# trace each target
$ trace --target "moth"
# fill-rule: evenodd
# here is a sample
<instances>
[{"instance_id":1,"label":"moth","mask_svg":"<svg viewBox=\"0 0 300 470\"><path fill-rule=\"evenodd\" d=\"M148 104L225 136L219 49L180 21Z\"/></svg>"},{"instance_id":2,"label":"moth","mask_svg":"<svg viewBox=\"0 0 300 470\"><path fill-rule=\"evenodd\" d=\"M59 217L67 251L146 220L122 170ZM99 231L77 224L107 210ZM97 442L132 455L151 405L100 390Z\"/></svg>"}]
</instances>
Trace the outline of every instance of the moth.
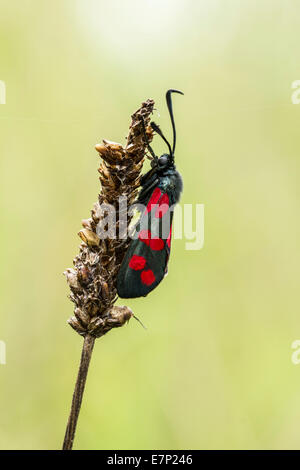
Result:
<instances>
[{"instance_id":1,"label":"moth","mask_svg":"<svg viewBox=\"0 0 300 470\"><path fill-rule=\"evenodd\" d=\"M151 169L141 177L141 189L136 203L144 205L144 209L136 226L135 234L129 246L121 265L117 278L117 291L119 296L123 298L134 298L148 295L166 276L171 246L172 224L174 207L179 200L183 187L182 177L176 169L174 155L176 143L176 131L172 103L172 93L184 94L180 90L169 89L166 94L166 100L173 131L173 143L172 147L157 124L151 122L151 127L164 141L167 145L169 152L157 157L149 143L144 126L144 134L148 150L152 156Z\"/></svg>"}]
</instances>

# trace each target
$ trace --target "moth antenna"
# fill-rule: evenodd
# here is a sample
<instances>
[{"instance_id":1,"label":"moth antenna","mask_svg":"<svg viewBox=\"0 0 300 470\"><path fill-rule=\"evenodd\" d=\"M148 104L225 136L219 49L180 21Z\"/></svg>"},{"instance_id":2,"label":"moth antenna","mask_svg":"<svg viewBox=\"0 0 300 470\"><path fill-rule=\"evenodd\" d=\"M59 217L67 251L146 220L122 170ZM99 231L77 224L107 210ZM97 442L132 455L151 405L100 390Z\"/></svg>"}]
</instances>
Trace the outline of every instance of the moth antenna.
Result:
<instances>
[{"instance_id":1,"label":"moth antenna","mask_svg":"<svg viewBox=\"0 0 300 470\"><path fill-rule=\"evenodd\" d=\"M176 131L174 118L173 111L172 101L171 94L174 93L178 93L182 95L184 95L184 93L178 90L172 89L171 89L167 91L166 96L166 100L169 112L173 130L173 143L172 154L174 158L175 147L176 145Z\"/></svg>"},{"instance_id":2,"label":"moth antenna","mask_svg":"<svg viewBox=\"0 0 300 470\"><path fill-rule=\"evenodd\" d=\"M150 125L151 125L152 129L164 140L168 147L170 155L172 155L172 151L171 147L169 143L163 134L160 128L156 123L152 121Z\"/></svg>"},{"instance_id":3,"label":"moth antenna","mask_svg":"<svg viewBox=\"0 0 300 470\"><path fill-rule=\"evenodd\" d=\"M140 319L133 314L133 316L132 314L133 318L137 320L145 330L147 330L146 326L142 323Z\"/></svg>"}]
</instances>

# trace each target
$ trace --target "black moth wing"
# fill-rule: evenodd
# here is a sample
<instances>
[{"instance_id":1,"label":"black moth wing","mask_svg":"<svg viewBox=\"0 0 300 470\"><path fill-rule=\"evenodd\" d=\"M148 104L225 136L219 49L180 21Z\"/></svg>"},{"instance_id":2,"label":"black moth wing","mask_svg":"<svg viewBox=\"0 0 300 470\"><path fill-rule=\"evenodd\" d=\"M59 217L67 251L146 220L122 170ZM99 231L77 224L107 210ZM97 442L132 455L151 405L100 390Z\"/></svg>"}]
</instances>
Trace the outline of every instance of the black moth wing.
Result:
<instances>
[{"instance_id":1,"label":"black moth wing","mask_svg":"<svg viewBox=\"0 0 300 470\"><path fill-rule=\"evenodd\" d=\"M117 291L119 296L123 298L133 298L145 296L155 288L163 279L167 271L167 266L170 253L171 228L173 213L170 209L168 192L156 187L153 191L146 208L140 219L136 229L135 237L131 242L122 263L117 279Z\"/></svg>"}]
</instances>

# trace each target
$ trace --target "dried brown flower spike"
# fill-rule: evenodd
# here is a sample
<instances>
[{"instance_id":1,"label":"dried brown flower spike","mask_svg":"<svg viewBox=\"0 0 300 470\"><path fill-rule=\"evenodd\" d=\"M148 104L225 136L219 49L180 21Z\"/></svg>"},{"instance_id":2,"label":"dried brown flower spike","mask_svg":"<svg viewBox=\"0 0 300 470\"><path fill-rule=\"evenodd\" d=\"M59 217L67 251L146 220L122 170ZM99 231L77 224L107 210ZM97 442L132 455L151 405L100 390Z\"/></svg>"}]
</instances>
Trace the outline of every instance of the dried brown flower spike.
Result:
<instances>
[{"instance_id":1,"label":"dried brown flower spike","mask_svg":"<svg viewBox=\"0 0 300 470\"><path fill-rule=\"evenodd\" d=\"M113 205L116 211L116 228L119 228L122 207L119 207L119 196L126 196L128 208L133 202L137 195L146 149L142 120L145 124L148 140L152 140L152 131L149 125L150 117L153 111L154 101L149 98L133 115L126 146L105 140L96 146L102 160L99 170L100 175L101 189L98 199L91 212L91 217L82 221L83 228L79 233L81 240L80 251L74 260L74 269L68 268L65 273L71 292L70 298L74 304L74 315L69 320L69 324L81 335L85 337L77 381L74 392L71 411L66 431L63 449L72 449L73 442L89 364L95 339L102 336L113 328L123 326L133 315L132 311L126 306L121 307L113 306L116 299L116 278L119 268L128 246L129 241L123 239L113 238L100 239L97 233L97 228L103 221L104 215L100 207L103 203Z\"/></svg>"}]
</instances>

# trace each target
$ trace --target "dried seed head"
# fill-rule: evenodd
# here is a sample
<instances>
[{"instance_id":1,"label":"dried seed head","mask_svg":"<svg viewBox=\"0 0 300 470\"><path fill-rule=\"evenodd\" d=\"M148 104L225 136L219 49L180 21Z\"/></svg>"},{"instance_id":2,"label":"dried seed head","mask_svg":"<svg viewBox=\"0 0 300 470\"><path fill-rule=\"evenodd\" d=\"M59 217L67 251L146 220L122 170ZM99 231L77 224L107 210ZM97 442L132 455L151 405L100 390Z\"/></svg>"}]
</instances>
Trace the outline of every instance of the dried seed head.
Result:
<instances>
[{"instance_id":1,"label":"dried seed head","mask_svg":"<svg viewBox=\"0 0 300 470\"><path fill-rule=\"evenodd\" d=\"M146 152L146 143L143 128L143 120L146 127L146 133L150 142L153 137L153 132L149 124L154 105L154 101L149 99L133 114L126 145L125 147L118 143L106 140L94 146L102 159L99 170L101 191L91 213L91 217L82 221L83 228L78 234L82 240L79 253L74 260L74 269L67 269L65 273L71 291L70 298L75 305L74 315L68 322L80 335L85 336L88 332L97 337L101 336L113 328L122 326L133 316L132 311L127 307L118 307L113 305L117 298L116 279L119 268L130 241L115 239L100 239L96 231L104 216L99 204L112 204L116 209L117 218L116 223L119 227L119 218L122 213L118 206L120 196L127 197L127 207L129 208L136 198L140 181L140 177ZM128 226L132 218L128 217Z\"/></svg>"},{"instance_id":2,"label":"dried seed head","mask_svg":"<svg viewBox=\"0 0 300 470\"><path fill-rule=\"evenodd\" d=\"M67 280L68 283L71 289L76 292L76 291L79 292L82 290L79 282L78 279L76 270L68 268L63 274L66 276Z\"/></svg>"},{"instance_id":3,"label":"dried seed head","mask_svg":"<svg viewBox=\"0 0 300 470\"><path fill-rule=\"evenodd\" d=\"M109 312L106 322L107 326L114 327L118 327L122 326L127 322L128 322L133 315L132 311L129 307L125 306L114 306Z\"/></svg>"},{"instance_id":4,"label":"dried seed head","mask_svg":"<svg viewBox=\"0 0 300 470\"><path fill-rule=\"evenodd\" d=\"M83 241L89 246L99 246L100 240L100 239L96 233L86 228L81 230L80 231L78 234Z\"/></svg>"}]
</instances>

